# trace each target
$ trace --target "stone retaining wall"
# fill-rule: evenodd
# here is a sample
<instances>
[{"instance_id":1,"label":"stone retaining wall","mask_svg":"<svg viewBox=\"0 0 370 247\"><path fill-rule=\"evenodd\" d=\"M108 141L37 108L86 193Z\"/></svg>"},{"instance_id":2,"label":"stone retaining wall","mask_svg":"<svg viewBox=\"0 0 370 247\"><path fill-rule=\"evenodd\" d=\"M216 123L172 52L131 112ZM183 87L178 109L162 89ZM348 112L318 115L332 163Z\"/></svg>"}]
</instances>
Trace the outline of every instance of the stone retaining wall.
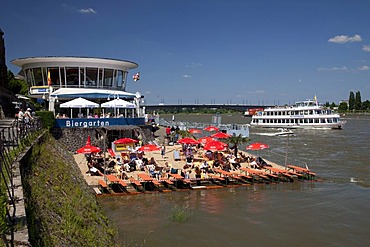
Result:
<instances>
[{"instance_id":1,"label":"stone retaining wall","mask_svg":"<svg viewBox=\"0 0 370 247\"><path fill-rule=\"evenodd\" d=\"M97 146L103 149L105 144L105 147L110 147L113 141L119 138L126 137L136 139L141 139L144 144L150 141L154 140L154 136L151 132L151 126L147 125L142 126L125 126L109 127L109 129L101 128L55 128L51 130L51 132L54 138L65 145L68 151L74 152L81 147L85 145L89 135L91 138L91 145ZM104 136L107 135L107 138Z\"/></svg>"}]
</instances>

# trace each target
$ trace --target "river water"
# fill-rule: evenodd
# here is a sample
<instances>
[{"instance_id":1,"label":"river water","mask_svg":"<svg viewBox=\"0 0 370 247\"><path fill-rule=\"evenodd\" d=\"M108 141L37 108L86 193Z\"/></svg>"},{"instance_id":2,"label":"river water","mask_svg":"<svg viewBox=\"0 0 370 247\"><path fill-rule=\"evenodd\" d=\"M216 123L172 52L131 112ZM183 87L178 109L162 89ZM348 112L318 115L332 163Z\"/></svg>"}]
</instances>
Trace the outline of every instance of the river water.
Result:
<instances>
[{"instance_id":1,"label":"river water","mask_svg":"<svg viewBox=\"0 0 370 247\"><path fill-rule=\"evenodd\" d=\"M254 185L243 187L170 193L104 198L100 202L108 217L117 227L120 241L127 246L331 246L370 246L370 116L346 117L347 123L342 130L295 130L295 137L283 137L260 135L270 130L251 129L250 143L258 141L268 144L271 148L259 151L258 155L274 160L274 156L282 165L287 152L290 161L298 159L304 161L320 178L320 182L306 182ZM195 120L195 116L176 116L177 119L183 117L182 121ZM182 214L186 216L184 221L173 220L173 217ZM238 116L234 116L235 124L247 120ZM207 121L212 121L210 116L202 116ZM198 121L202 121L200 115ZM223 115L222 120L227 119Z\"/></svg>"}]
</instances>

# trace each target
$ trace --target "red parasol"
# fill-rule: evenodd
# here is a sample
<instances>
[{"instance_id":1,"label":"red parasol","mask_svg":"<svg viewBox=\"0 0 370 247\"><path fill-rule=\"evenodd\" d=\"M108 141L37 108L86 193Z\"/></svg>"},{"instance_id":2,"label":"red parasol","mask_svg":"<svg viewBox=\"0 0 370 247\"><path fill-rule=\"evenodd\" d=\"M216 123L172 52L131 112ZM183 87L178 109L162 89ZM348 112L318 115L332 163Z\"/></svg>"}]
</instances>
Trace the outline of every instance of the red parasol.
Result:
<instances>
[{"instance_id":1,"label":"red parasol","mask_svg":"<svg viewBox=\"0 0 370 247\"><path fill-rule=\"evenodd\" d=\"M91 146L86 146L82 147L77 150L77 153L89 154L93 153L97 153L101 151L102 150L98 147L94 146L89 145Z\"/></svg>"},{"instance_id":2,"label":"red parasol","mask_svg":"<svg viewBox=\"0 0 370 247\"><path fill-rule=\"evenodd\" d=\"M177 142L181 144L188 144L195 145L200 143L196 140L192 138L186 137L185 138L179 139Z\"/></svg>"},{"instance_id":3,"label":"red parasol","mask_svg":"<svg viewBox=\"0 0 370 247\"><path fill-rule=\"evenodd\" d=\"M213 141L208 143L204 146L204 150L216 151L220 151L224 150L227 145L227 144L224 143L219 141Z\"/></svg>"},{"instance_id":4,"label":"red parasol","mask_svg":"<svg viewBox=\"0 0 370 247\"><path fill-rule=\"evenodd\" d=\"M115 141L114 140L114 144L123 144L132 143L136 143L139 141L131 138L122 138L120 139L119 139Z\"/></svg>"},{"instance_id":5,"label":"red parasol","mask_svg":"<svg viewBox=\"0 0 370 247\"><path fill-rule=\"evenodd\" d=\"M87 139L86 145L80 148L75 152L79 153L88 154L100 152L101 150L100 148L96 146L92 146L91 143L91 139L90 134Z\"/></svg>"},{"instance_id":6,"label":"red parasol","mask_svg":"<svg viewBox=\"0 0 370 247\"><path fill-rule=\"evenodd\" d=\"M209 126L205 128L204 129L204 130L212 132L213 131L219 131L219 128L218 128L214 126Z\"/></svg>"},{"instance_id":7,"label":"red parasol","mask_svg":"<svg viewBox=\"0 0 370 247\"><path fill-rule=\"evenodd\" d=\"M248 150L260 150L269 148L270 147L266 144L257 142L252 144L251 144L245 148Z\"/></svg>"},{"instance_id":8,"label":"red parasol","mask_svg":"<svg viewBox=\"0 0 370 247\"><path fill-rule=\"evenodd\" d=\"M147 144L147 145L142 146L137 150L140 151L149 152L153 151L157 151L161 149L162 148L152 144Z\"/></svg>"},{"instance_id":9,"label":"red parasol","mask_svg":"<svg viewBox=\"0 0 370 247\"><path fill-rule=\"evenodd\" d=\"M188 132L192 134L199 134L203 132L199 129L189 129Z\"/></svg>"},{"instance_id":10,"label":"red parasol","mask_svg":"<svg viewBox=\"0 0 370 247\"><path fill-rule=\"evenodd\" d=\"M198 142L205 144L210 142L215 141L215 139L211 137L207 136L206 137L202 137L198 139Z\"/></svg>"},{"instance_id":11,"label":"red parasol","mask_svg":"<svg viewBox=\"0 0 370 247\"><path fill-rule=\"evenodd\" d=\"M232 136L228 134L223 132L220 132L216 133L210 136L213 138L228 138Z\"/></svg>"}]
</instances>

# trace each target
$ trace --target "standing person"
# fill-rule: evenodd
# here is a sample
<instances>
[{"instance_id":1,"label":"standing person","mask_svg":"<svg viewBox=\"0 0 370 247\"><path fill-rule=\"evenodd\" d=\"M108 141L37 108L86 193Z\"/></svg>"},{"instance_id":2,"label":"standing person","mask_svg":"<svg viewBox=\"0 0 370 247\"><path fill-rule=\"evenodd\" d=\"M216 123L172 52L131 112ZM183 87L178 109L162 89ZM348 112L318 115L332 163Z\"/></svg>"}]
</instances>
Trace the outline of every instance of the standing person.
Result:
<instances>
[{"instance_id":1,"label":"standing person","mask_svg":"<svg viewBox=\"0 0 370 247\"><path fill-rule=\"evenodd\" d=\"M24 120L26 124L30 124L30 123L33 119L33 118L30 111L32 110L29 108L27 108L24 114Z\"/></svg>"},{"instance_id":2,"label":"standing person","mask_svg":"<svg viewBox=\"0 0 370 247\"><path fill-rule=\"evenodd\" d=\"M167 138L168 137L171 135L171 129L168 125L166 129L165 130Z\"/></svg>"},{"instance_id":3,"label":"standing person","mask_svg":"<svg viewBox=\"0 0 370 247\"><path fill-rule=\"evenodd\" d=\"M200 186L201 185L200 181L201 177L201 173L202 173L200 168L198 167L200 166L196 166L195 169L195 177L197 181L197 186Z\"/></svg>"},{"instance_id":4,"label":"standing person","mask_svg":"<svg viewBox=\"0 0 370 247\"><path fill-rule=\"evenodd\" d=\"M161 151L162 159L164 159L165 155L166 149L164 145L161 146Z\"/></svg>"},{"instance_id":5,"label":"standing person","mask_svg":"<svg viewBox=\"0 0 370 247\"><path fill-rule=\"evenodd\" d=\"M21 108L20 107L18 114L18 120L19 122L23 122L24 114Z\"/></svg>"}]
</instances>

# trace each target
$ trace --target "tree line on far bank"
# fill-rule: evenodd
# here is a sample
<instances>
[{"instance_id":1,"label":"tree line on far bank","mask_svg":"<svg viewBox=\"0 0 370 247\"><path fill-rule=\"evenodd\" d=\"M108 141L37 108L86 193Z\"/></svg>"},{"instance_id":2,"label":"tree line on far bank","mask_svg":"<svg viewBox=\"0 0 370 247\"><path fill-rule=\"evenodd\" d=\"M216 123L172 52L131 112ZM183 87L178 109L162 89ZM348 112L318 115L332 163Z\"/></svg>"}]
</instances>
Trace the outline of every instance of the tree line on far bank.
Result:
<instances>
[{"instance_id":1,"label":"tree line on far bank","mask_svg":"<svg viewBox=\"0 0 370 247\"><path fill-rule=\"evenodd\" d=\"M355 93L351 91L349 95L349 96L348 102L346 101L341 102L338 106L338 111L341 112L369 112L370 110L370 102L369 100L363 101L361 99L361 95L360 91L358 91Z\"/></svg>"}]
</instances>

